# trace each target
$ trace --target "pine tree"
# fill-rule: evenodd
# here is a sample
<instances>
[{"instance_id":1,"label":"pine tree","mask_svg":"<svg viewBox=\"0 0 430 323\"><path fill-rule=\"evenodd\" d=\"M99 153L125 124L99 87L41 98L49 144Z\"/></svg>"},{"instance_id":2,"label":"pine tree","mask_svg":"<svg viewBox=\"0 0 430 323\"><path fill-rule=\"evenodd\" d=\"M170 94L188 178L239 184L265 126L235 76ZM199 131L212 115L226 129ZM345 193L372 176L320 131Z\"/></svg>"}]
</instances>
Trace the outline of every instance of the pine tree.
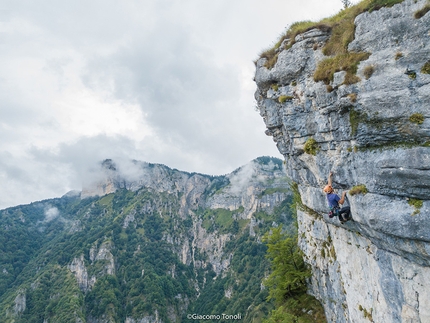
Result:
<instances>
[{"instance_id":1,"label":"pine tree","mask_svg":"<svg viewBox=\"0 0 430 323\"><path fill-rule=\"evenodd\" d=\"M282 226L273 229L271 235L265 235L264 240L268 246L267 256L271 261L272 272L265 281L265 285L269 288L269 298L274 299L277 305L282 305L288 298L305 293L307 289L306 282L306 278L310 277L311 273L307 267L303 260L303 255L297 244L297 236L290 237L282 232Z\"/></svg>"},{"instance_id":2,"label":"pine tree","mask_svg":"<svg viewBox=\"0 0 430 323\"><path fill-rule=\"evenodd\" d=\"M272 229L272 233L264 235L263 240L268 246L267 255L271 262L271 273L263 283L269 288L269 293L268 300L273 299L277 308L271 312L270 317L263 322L265 323L291 323L295 322L318 323L326 322L324 311L320 303L312 296L307 293L307 280L311 275L311 271L303 260L303 254L297 244L298 235L290 236L282 232L282 226Z\"/></svg>"},{"instance_id":3,"label":"pine tree","mask_svg":"<svg viewBox=\"0 0 430 323\"><path fill-rule=\"evenodd\" d=\"M343 4L344 8L349 8L347 7L351 6L352 2L349 0L341 0L342 4Z\"/></svg>"}]
</instances>

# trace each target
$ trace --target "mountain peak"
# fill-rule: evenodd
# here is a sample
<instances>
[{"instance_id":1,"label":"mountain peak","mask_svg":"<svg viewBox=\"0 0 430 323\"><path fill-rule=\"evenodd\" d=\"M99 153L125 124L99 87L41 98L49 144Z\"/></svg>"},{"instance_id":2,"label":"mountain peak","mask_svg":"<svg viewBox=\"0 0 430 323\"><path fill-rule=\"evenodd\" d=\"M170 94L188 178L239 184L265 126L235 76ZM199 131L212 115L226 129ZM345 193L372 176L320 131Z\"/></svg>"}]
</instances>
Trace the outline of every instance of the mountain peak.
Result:
<instances>
[{"instance_id":1,"label":"mountain peak","mask_svg":"<svg viewBox=\"0 0 430 323\"><path fill-rule=\"evenodd\" d=\"M173 188L181 186L188 180L193 177L213 179L216 178L229 177L243 169L254 170L258 172L265 170L270 172L275 171L279 174L282 172L282 161L278 158L266 156L262 156L253 160L247 164L235 170L230 174L214 176L197 173L191 173L170 168L162 164L155 164L134 160L125 160L115 161L111 159L106 159L101 162L93 174L93 178L82 190L81 197L84 198L95 196L101 196L112 193L123 188L135 191L143 187L149 187L158 191L169 191Z\"/></svg>"}]
</instances>

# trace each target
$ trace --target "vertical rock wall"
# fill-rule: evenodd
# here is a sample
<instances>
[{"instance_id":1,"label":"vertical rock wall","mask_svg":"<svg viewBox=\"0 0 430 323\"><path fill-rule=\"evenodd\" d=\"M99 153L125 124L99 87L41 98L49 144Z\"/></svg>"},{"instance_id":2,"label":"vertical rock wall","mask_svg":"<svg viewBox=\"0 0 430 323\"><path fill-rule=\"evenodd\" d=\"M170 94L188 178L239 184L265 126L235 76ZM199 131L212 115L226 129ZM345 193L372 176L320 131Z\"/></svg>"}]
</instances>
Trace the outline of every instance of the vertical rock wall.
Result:
<instances>
[{"instance_id":1,"label":"vertical rock wall","mask_svg":"<svg viewBox=\"0 0 430 323\"><path fill-rule=\"evenodd\" d=\"M406 0L397 5L357 16L354 42L349 43L349 51L369 53L369 57L359 63L357 74L361 81L349 85L344 83L345 71L336 72L329 84L314 81L314 73L318 65L325 58L321 49L330 36L330 31L314 29L296 37L294 45L288 49L279 48L277 62L271 70L265 67L266 59L258 59L255 79L258 87L255 96L267 129L266 134L272 136L280 152L286 157L288 175L298 185L304 208L298 212L300 245L313 272L310 290L323 303L329 322L430 322L430 77L423 68L430 60L430 12L417 20L413 14L426 5L427 1ZM339 193L359 185L366 187L367 194L347 195L354 219L341 226L338 220L327 218L328 206L322 190L330 170L334 172L334 186ZM310 150L304 146L314 140Z\"/></svg>"}]
</instances>

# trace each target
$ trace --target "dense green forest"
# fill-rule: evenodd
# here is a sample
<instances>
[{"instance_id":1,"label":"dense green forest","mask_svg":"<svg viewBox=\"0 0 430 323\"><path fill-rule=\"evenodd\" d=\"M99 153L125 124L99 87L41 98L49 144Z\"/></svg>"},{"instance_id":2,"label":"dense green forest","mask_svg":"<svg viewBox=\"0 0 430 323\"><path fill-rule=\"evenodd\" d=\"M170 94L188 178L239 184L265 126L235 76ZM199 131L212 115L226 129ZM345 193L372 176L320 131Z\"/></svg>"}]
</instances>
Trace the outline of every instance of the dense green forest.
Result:
<instances>
[{"instance_id":1,"label":"dense green forest","mask_svg":"<svg viewBox=\"0 0 430 323\"><path fill-rule=\"evenodd\" d=\"M206 181L206 185L197 204L183 204L187 199L182 190L162 191L145 186L137 190L118 189L115 193L82 199L78 196L57 198L15 207L0 211L0 322L126 322L137 322L143 319L152 322L197 322L191 315L240 315L242 322L262 322L273 309L276 302L271 295L273 286L262 283L271 273L271 260L267 253L274 241L269 239L267 244L262 242L263 236L280 225L288 235L294 232L294 217L291 209L292 195L285 177L273 176L282 173L282 161L265 156L255 161L256 172L247 185L255 190L251 199L260 201L250 216L245 214L250 205L235 202L235 207L210 207L208 201L215 201L219 204L242 200L229 191L231 176L210 177L197 174L185 174L189 177L200 176ZM232 320L220 318L218 323Z\"/></svg>"},{"instance_id":2,"label":"dense green forest","mask_svg":"<svg viewBox=\"0 0 430 323\"><path fill-rule=\"evenodd\" d=\"M264 284L269 288L269 295L268 300L274 300L276 308L271 311L269 318L264 321L264 323L324 323L326 320L323 308L319 301L307 293L307 279L311 276L311 272L307 265L303 259L303 255L297 244L297 235L282 231L282 225L277 228L273 228L271 232L264 235L263 239L266 243L268 248L267 255L271 263L271 274L264 280Z\"/></svg>"}]
</instances>

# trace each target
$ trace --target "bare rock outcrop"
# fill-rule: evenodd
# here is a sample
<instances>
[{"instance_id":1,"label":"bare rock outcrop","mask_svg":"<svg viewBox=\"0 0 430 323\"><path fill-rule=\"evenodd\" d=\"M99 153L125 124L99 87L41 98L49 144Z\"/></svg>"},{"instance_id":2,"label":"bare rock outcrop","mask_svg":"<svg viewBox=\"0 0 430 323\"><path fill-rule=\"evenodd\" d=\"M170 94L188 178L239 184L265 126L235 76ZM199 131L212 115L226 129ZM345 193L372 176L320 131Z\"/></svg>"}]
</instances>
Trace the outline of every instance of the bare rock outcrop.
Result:
<instances>
[{"instance_id":1,"label":"bare rock outcrop","mask_svg":"<svg viewBox=\"0 0 430 323\"><path fill-rule=\"evenodd\" d=\"M363 322L367 319L373 322L430 322L429 299L430 251L430 76L424 68L430 61L430 13L418 19L413 14L429 2L422 0L406 0L391 7L361 14L355 18L355 37L348 47L349 52L367 52L370 56L359 63L356 76L361 80L352 84L344 84L345 71L337 72L328 84L314 80L314 74L320 62L325 59L320 47L330 36L330 32L315 29L297 37L294 46L279 52L278 61L272 69L265 68L265 58L258 60L255 79L258 87L255 95L261 115L267 127L266 133L273 137L279 150L285 157L288 176L297 183L304 207L298 213L300 245L313 272L310 290L323 304L329 322ZM349 190L360 185L363 189L361 194L348 195L353 219L342 226L337 219L328 218L327 202L322 191L330 171L334 172L334 186L338 191ZM280 100L281 95L288 100Z\"/></svg>"}]
</instances>

